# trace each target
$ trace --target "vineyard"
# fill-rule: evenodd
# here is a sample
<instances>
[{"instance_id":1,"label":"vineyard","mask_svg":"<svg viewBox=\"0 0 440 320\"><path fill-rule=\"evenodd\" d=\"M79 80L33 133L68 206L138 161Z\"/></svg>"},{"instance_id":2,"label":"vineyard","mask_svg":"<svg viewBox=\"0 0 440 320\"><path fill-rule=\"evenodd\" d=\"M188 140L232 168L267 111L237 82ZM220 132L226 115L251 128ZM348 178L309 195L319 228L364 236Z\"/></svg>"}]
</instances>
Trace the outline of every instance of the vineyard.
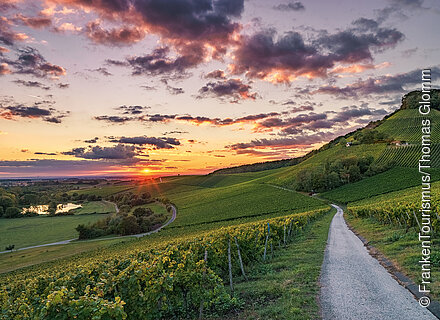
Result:
<instances>
[{"instance_id":1,"label":"vineyard","mask_svg":"<svg viewBox=\"0 0 440 320\"><path fill-rule=\"evenodd\" d=\"M419 186L375 197L350 204L347 208L349 213L357 217L368 218L372 218L383 224L389 224L401 227L407 229L413 227L418 231L421 225L422 220L421 213L419 212L421 201L421 187ZM439 199L431 198L431 222L434 232L440 232L440 219L439 215L440 203ZM440 182L436 182L431 185L431 193L436 195L440 190Z\"/></svg>"},{"instance_id":2,"label":"vineyard","mask_svg":"<svg viewBox=\"0 0 440 320\"><path fill-rule=\"evenodd\" d=\"M421 156L421 145L416 145L388 146L376 161L377 164L384 165L391 163L395 164L396 166L409 167L418 167L418 162ZM435 168L440 168L440 144L436 143L431 145L431 166Z\"/></svg>"},{"instance_id":3,"label":"vineyard","mask_svg":"<svg viewBox=\"0 0 440 320\"><path fill-rule=\"evenodd\" d=\"M383 132L389 135L395 140L406 141L412 143L420 143L422 133L421 130L421 120L428 118L419 114L418 109L407 109L405 110L400 110L376 128L379 132ZM440 111L432 108L430 116L432 123L432 142L440 143Z\"/></svg>"},{"instance_id":4,"label":"vineyard","mask_svg":"<svg viewBox=\"0 0 440 320\"><path fill-rule=\"evenodd\" d=\"M237 279L246 280L246 269L252 264L269 259L273 251L287 244L312 221L324 215L329 209L325 208L287 216L222 228L191 238L183 238L179 241L162 242L160 246L144 249L127 245L118 255L97 254L84 259L73 259L64 263L52 263L50 268L34 267L25 272L18 272L0 277L1 288L0 295L1 319L155 319L194 318L203 315L220 315L229 310L240 307L240 302L234 295L234 283Z\"/></svg>"},{"instance_id":5,"label":"vineyard","mask_svg":"<svg viewBox=\"0 0 440 320\"><path fill-rule=\"evenodd\" d=\"M420 174L416 168L409 168L395 167L385 172L369 177L357 182L345 185L340 187L320 194L322 197L338 203L347 203L357 201L379 195L384 194L418 185L420 185ZM440 179L440 170L436 169L431 171L431 181L435 181Z\"/></svg>"}]
</instances>

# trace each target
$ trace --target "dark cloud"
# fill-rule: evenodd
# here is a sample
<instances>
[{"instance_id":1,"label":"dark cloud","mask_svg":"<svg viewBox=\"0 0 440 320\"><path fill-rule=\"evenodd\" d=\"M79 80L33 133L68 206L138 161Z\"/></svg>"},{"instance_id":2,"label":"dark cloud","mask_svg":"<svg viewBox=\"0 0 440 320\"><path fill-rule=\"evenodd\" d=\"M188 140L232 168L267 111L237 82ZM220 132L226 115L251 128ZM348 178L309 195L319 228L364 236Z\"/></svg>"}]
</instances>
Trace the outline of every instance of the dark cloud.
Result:
<instances>
[{"instance_id":1,"label":"dark cloud","mask_svg":"<svg viewBox=\"0 0 440 320\"><path fill-rule=\"evenodd\" d=\"M248 143L239 143L227 146L226 147L232 150L236 150L258 148L280 148L298 146L298 147L305 146L309 146L313 144L320 143L327 140L331 139L334 135L333 133L321 133L323 132L309 135L303 135L291 138L262 139L257 139L252 141Z\"/></svg>"},{"instance_id":2,"label":"dark cloud","mask_svg":"<svg viewBox=\"0 0 440 320\"><path fill-rule=\"evenodd\" d=\"M321 32L307 43L301 34L297 32L288 32L278 38L275 30L264 30L250 36L243 36L240 44L233 54L234 60L232 67L232 74L244 74L248 77L262 79L276 83L289 83L299 76L304 76L310 78L327 76L329 70L337 63L351 64L361 62L372 61L374 52L379 52L393 47L398 43L403 40L404 36L400 31L392 28L382 28L370 21L360 19L356 21L348 28L335 33Z\"/></svg>"},{"instance_id":3,"label":"dark cloud","mask_svg":"<svg viewBox=\"0 0 440 320\"><path fill-rule=\"evenodd\" d=\"M0 57L0 62L5 63L11 66L15 69L13 73L22 74L28 74L33 75L40 78L47 77L57 77L66 74L66 70L63 67L47 62L45 58L41 55L37 49L28 46L28 47L17 49L18 57L16 60L11 60L4 58Z\"/></svg>"},{"instance_id":4,"label":"dark cloud","mask_svg":"<svg viewBox=\"0 0 440 320\"><path fill-rule=\"evenodd\" d=\"M164 135L177 134L186 134L190 132L186 131L174 130L172 131L168 131L163 133L162 135L166 136Z\"/></svg>"},{"instance_id":5,"label":"dark cloud","mask_svg":"<svg viewBox=\"0 0 440 320\"><path fill-rule=\"evenodd\" d=\"M106 59L105 62L108 65L112 66L116 66L121 67L128 66L128 63L126 61L122 61L110 59Z\"/></svg>"},{"instance_id":6,"label":"dark cloud","mask_svg":"<svg viewBox=\"0 0 440 320\"><path fill-rule=\"evenodd\" d=\"M35 155L51 155L49 156L58 155L56 153L52 153L40 152L34 152Z\"/></svg>"},{"instance_id":7,"label":"dark cloud","mask_svg":"<svg viewBox=\"0 0 440 320\"><path fill-rule=\"evenodd\" d=\"M255 100L258 96L258 94L249 90L251 90L251 86L242 82L242 80L238 79L231 79L227 80L223 80L215 82L209 82L199 90L199 94L198 98L215 97L222 99L226 98L231 102L235 103L241 100L248 100L246 99Z\"/></svg>"},{"instance_id":8,"label":"dark cloud","mask_svg":"<svg viewBox=\"0 0 440 320\"><path fill-rule=\"evenodd\" d=\"M210 58L219 59L225 54L230 44L235 41L233 35L241 29L241 25L232 20L240 17L244 7L244 0L166 0L128 0L106 1L98 0L94 1L82 0L58 0L57 3L70 7L74 6L93 11L100 16L100 20L89 22L85 29L85 34L96 43L106 45L130 45L144 38L146 33L158 35L164 43L174 49L176 57L172 58L157 53L160 48L144 56L131 58L127 64L133 68L133 74L156 74L162 72L179 72L195 66ZM106 30L101 26L100 21L120 22L121 26ZM119 65L127 65L121 61L112 61ZM207 44L212 49L207 51Z\"/></svg>"},{"instance_id":9,"label":"dark cloud","mask_svg":"<svg viewBox=\"0 0 440 320\"><path fill-rule=\"evenodd\" d=\"M253 131L260 132L279 130L279 135L294 135L303 134L304 130L314 131L318 131L322 129L329 129L337 127L346 127L349 123L349 121L357 121L362 118L367 121L376 120L381 118L388 113L386 110L370 108L366 105L356 106L345 106L339 112L316 113L312 112L308 114L301 114L297 116L285 118L281 117L272 117L257 123Z\"/></svg>"},{"instance_id":10,"label":"dark cloud","mask_svg":"<svg viewBox=\"0 0 440 320\"><path fill-rule=\"evenodd\" d=\"M226 79L226 76L224 71L222 70L217 69L217 70L212 71L205 75L205 78L208 79Z\"/></svg>"},{"instance_id":11,"label":"dark cloud","mask_svg":"<svg viewBox=\"0 0 440 320\"><path fill-rule=\"evenodd\" d=\"M269 112L267 113L263 113L234 118L212 118L204 116L181 115L171 114L139 114L130 117L122 115L123 116L98 116L93 118L96 120L104 121L112 123L123 123L132 121L159 123L167 123L173 120L187 122L197 125L204 124L210 124L216 126L223 126L246 123L254 123L257 125L258 121L261 120L281 115L281 113L275 112ZM297 110L290 110L283 113L297 112ZM129 112L123 111L122 114L127 114L134 115ZM188 132L183 132L177 131L180 133L186 133ZM308 106L305 110L309 110ZM120 107L116 109L122 108Z\"/></svg>"},{"instance_id":12,"label":"dark cloud","mask_svg":"<svg viewBox=\"0 0 440 320\"><path fill-rule=\"evenodd\" d=\"M79 148L75 148L71 150L66 152L62 152L62 154L67 155L71 155L79 158L88 159L131 159L135 158L138 153L135 146L128 146L123 144L119 144L111 147L105 147L97 146L85 148L83 147Z\"/></svg>"},{"instance_id":13,"label":"dark cloud","mask_svg":"<svg viewBox=\"0 0 440 320\"><path fill-rule=\"evenodd\" d=\"M406 91L405 87L409 86L420 85L421 70L417 69L409 72L393 75L389 75L374 77L370 77L365 80L359 80L351 84L344 87L333 86L331 85L323 86L318 89L311 92L313 94L328 94L333 95L339 98L356 98L373 94L402 93ZM432 80L440 79L440 67L432 67L431 72Z\"/></svg>"},{"instance_id":14,"label":"dark cloud","mask_svg":"<svg viewBox=\"0 0 440 320\"><path fill-rule=\"evenodd\" d=\"M32 106L26 106L19 104L15 104L7 106L0 103L0 118L8 120L16 120L21 118L36 119L40 119L47 122L56 123L61 123L63 118L64 118L70 113L69 111L63 112L57 110L51 107L41 107L36 103Z\"/></svg>"},{"instance_id":15,"label":"dark cloud","mask_svg":"<svg viewBox=\"0 0 440 320\"><path fill-rule=\"evenodd\" d=\"M1 43L8 46L12 46L14 45L16 41L23 41L27 39L28 38L26 34L16 32L11 29L12 21L9 21L6 17L2 17L1 19L0 17L0 43Z\"/></svg>"},{"instance_id":16,"label":"dark cloud","mask_svg":"<svg viewBox=\"0 0 440 320\"><path fill-rule=\"evenodd\" d=\"M6 12L12 9L16 9L17 8L15 4L11 2L5 1L7 2L1 2L0 5L0 12Z\"/></svg>"},{"instance_id":17,"label":"dark cloud","mask_svg":"<svg viewBox=\"0 0 440 320\"><path fill-rule=\"evenodd\" d=\"M103 121L111 123L124 123L137 120L136 118L123 116L109 116L103 115L105 116L95 116L94 119L96 120Z\"/></svg>"},{"instance_id":18,"label":"dark cloud","mask_svg":"<svg viewBox=\"0 0 440 320\"><path fill-rule=\"evenodd\" d=\"M378 20L382 22L388 19L392 15L397 15L400 20L408 18L405 12L409 12L411 13L415 11L422 10L428 10L431 8L423 7L424 0L389 0L389 5L382 9L375 10L378 16Z\"/></svg>"},{"instance_id":19,"label":"dark cloud","mask_svg":"<svg viewBox=\"0 0 440 320\"><path fill-rule=\"evenodd\" d=\"M166 88L169 93L173 95L177 95L185 93L184 89L179 87L173 87L169 85L167 85Z\"/></svg>"},{"instance_id":20,"label":"dark cloud","mask_svg":"<svg viewBox=\"0 0 440 320\"><path fill-rule=\"evenodd\" d=\"M67 83L58 83L58 87L61 89L65 89L69 88L70 85Z\"/></svg>"},{"instance_id":21,"label":"dark cloud","mask_svg":"<svg viewBox=\"0 0 440 320\"><path fill-rule=\"evenodd\" d=\"M290 2L286 4L280 4L273 7L275 10L284 11L301 11L305 10L305 6L300 2Z\"/></svg>"},{"instance_id":22,"label":"dark cloud","mask_svg":"<svg viewBox=\"0 0 440 320\"><path fill-rule=\"evenodd\" d=\"M195 67L203 61L205 54L205 48L197 46L189 46L189 44L181 55L175 58L169 57L170 49L169 47L162 47L154 49L152 53L142 56L128 57L126 62L132 69L132 75L151 75L168 74L185 72L187 69ZM117 65L122 65L122 61Z\"/></svg>"},{"instance_id":23,"label":"dark cloud","mask_svg":"<svg viewBox=\"0 0 440 320\"><path fill-rule=\"evenodd\" d=\"M115 109L120 111L121 114L128 115L126 114L133 115L137 115L142 114L145 110L150 109L150 107L137 105L123 105L116 108Z\"/></svg>"},{"instance_id":24,"label":"dark cloud","mask_svg":"<svg viewBox=\"0 0 440 320\"><path fill-rule=\"evenodd\" d=\"M142 118L141 120L147 122L167 122L171 120L176 118L176 115L157 114L153 114L155 115L148 115Z\"/></svg>"},{"instance_id":25,"label":"dark cloud","mask_svg":"<svg viewBox=\"0 0 440 320\"><path fill-rule=\"evenodd\" d=\"M87 24L85 30L86 35L95 43L103 45L114 46L123 46L132 44L137 42L141 40L145 37L145 33L141 28L137 27L123 26L119 28L114 28L107 30L102 28L98 21L92 21Z\"/></svg>"},{"instance_id":26,"label":"dark cloud","mask_svg":"<svg viewBox=\"0 0 440 320\"><path fill-rule=\"evenodd\" d=\"M43 83L36 81L32 81L18 80L14 80L13 82L20 85L28 87L32 87L39 88L46 90L49 90L50 88L49 86L45 86Z\"/></svg>"},{"instance_id":27,"label":"dark cloud","mask_svg":"<svg viewBox=\"0 0 440 320\"><path fill-rule=\"evenodd\" d=\"M140 87L148 91L156 90L156 87L152 86L145 85L141 85Z\"/></svg>"},{"instance_id":28,"label":"dark cloud","mask_svg":"<svg viewBox=\"0 0 440 320\"><path fill-rule=\"evenodd\" d=\"M101 68L91 69L87 69L88 71L95 72L99 73L105 76L112 76L113 74L108 71L107 68L103 67L99 67Z\"/></svg>"},{"instance_id":29,"label":"dark cloud","mask_svg":"<svg viewBox=\"0 0 440 320\"><path fill-rule=\"evenodd\" d=\"M13 20L18 23L25 25L29 27L39 29L51 26L52 25L52 21L50 17L39 14L41 15L34 17L27 17L21 14L16 14Z\"/></svg>"},{"instance_id":30,"label":"dark cloud","mask_svg":"<svg viewBox=\"0 0 440 320\"><path fill-rule=\"evenodd\" d=\"M153 146L158 149L171 149L175 146L181 145L179 139L165 137L161 138L142 136L137 137L123 137L112 139L109 141L123 144L144 145L149 145Z\"/></svg>"},{"instance_id":31,"label":"dark cloud","mask_svg":"<svg viewBox=\"0 0 440 320\"><path fill-rule=\"evenodd\" d=\"M244 0L219 0L215 1L209 0L191 1L193 0L135 0L134 5L136 9L143 17L146 24L154 31L167 38L179 41L183 40L207 42L212 44L216 47L220 47L229 41L231 34L239 28L239 25L231 21L231 18L240 17L244 7Z\"/></svg>"},{"instance_id":32,"label":"dark cloud","mask_svg":"<svg viewBox=\"0 0 440 320\"><path fill-rule=\"evenodd\" d=\"M335 117L332 118L332 121L337 122L345 122L349 120L359 118L365 116L382 116L382 117L388 113L386 110L382 109L375 109L369 108L365 106L358 107L356 106L346 106L348 107L343 107L341 111L337 113Z\"/></svg>"},{"instance_id":33,"label":"dark cloud","mask_svg":"<svg viewBox=\"0 0 440 320\"><path fill-rule=\"evenodd\" d=\"M93 143L91 144L98 143L96 142L100 139L98 137L94 137L94 138L88 140L84 140L85 143Z\"/></svg>"}]
</instances>

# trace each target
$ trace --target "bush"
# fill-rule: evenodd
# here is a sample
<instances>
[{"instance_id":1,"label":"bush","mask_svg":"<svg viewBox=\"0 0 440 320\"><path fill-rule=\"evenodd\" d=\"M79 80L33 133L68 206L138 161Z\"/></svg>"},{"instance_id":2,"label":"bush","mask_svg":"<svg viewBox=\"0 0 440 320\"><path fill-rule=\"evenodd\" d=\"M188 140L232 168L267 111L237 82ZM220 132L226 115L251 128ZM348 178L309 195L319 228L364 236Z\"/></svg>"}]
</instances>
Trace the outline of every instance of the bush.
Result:
<instances>
[{"instance_id":1,"label":"bush","mask_svg":"<svg viewBox=\"0 0 440 320\"><path fill-rule=\"evenodd\" d=\"M17 218L22 216L21 211L19 208L15 207L8 207L5 212L3 216L3 217L8 218Z\"/></svg>"}]
</instances>

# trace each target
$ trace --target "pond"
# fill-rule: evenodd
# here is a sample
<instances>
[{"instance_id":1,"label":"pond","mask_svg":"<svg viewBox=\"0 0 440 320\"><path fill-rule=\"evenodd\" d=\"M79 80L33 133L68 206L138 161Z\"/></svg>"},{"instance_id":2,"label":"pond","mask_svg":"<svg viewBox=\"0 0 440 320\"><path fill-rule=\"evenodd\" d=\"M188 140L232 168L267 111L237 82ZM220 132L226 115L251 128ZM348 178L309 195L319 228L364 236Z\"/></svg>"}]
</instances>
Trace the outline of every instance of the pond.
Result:
<instances>
[{"instance_id":1,"label":"pond","mask_svg":"<svg viewBox=\"0 0 440 320\"><path fill-rule=\"evenodd\" d=\"M47 215L48 213L49 205L38 205L34 206L30 206L29 208L23 208L22 213L23 214L30 212L34 212L40 215ZM55 213L64 213L74 209L80 208L83 206L79 204L70 203L66 203L68 204L59 204L57 205L57 209Z\"/></svg>"}]
</instances>

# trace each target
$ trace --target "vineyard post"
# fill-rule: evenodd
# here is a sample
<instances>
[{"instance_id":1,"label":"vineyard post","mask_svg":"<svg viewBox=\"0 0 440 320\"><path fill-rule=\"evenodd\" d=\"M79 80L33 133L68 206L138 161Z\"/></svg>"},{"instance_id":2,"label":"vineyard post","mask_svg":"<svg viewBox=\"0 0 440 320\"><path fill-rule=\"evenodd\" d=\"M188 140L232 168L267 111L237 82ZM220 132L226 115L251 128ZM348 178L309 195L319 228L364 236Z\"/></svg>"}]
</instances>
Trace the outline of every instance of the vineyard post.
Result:
<instances>
[{"instance_id":1,"label":"vineyard post","mask_svg":"<svg viewBox=\"0 0 440 320\"><path fill-rule=\"evenodd\" d=\"M420 230L421 230L421 227L417 217L415 213L415 211L413 211L414 216L418 225Z\"/></svg>"},{"instance_id":2,"label":"vineyard post","mask_svg":"<svg viewBox=\"0 0 440 320\"><path fill-rule=\"evenodd\" d=\"M398 222L400 227L402 227L402 224L398 215L396 215L396 219Z\"/></svg>"},{"instance_id":3,"label":"vineyard post","mask_svg":"<svg viewBox=\"0 0 440 320\"><path fill-rule=\"evenodd\" d=\"M410 226L411 228L411 220L412 220L408 213L405 211L406 214L410 222L409 228Z\"/></svg>"},{"instance_id":4,"label":"vineyard post","mask_svg":"<svg viewBox=\"0 0 440 320\"><path fill-rule=\"evenodd\" d=\"M229 276L229 280L230 284L231 294L232 296L234 294L233 285L232 274L232 270L231 253L231 245L230 236L229 234L228 243L228 258Z\"/></svg>"},{"instance_id":5,"label":"vineyard post","mask_svg":"<svg viewBox=\"0 0 440 320\"><path fill-rule=\"evenodd\" d=\"M206 271L207 263L208 253L207 248L205 248L204 257L205 266L203 272L203 280L204 282L204 280L206 276ZM199 319L202 319L203 317L203 308L204 302L203 297L200 302L199 315ZM203 284L204 283L202 281L202 287L204 287Z\"/></svg>"},{"instance_id":6,"label":"vineyard post","mask_svg":"<svg viewBox=\"0 0 440 320\"><path fill-rule=\"evenodd\" d=\"M267 223L268 227L268 231L266 236L265 245L264 249L263 260L266 260L267 247L268 241L270 234L270 226L269 222Z\"/></svg>"},{"instance_id":7,"label":"vineyard post","mask_svg":"<svg viewBox=\"0 0 440 320\"><path fill-rule=\"evenodd\" d=\"M242 274L246 281L248 280L248 279L245 273L243 264L241 255L240 250L240 248L236 237L234 236L235 243L237 247L238 256L241 270L242 272Z\"/></svg>"},{"instance_id":8,"label":"vineyard post","mask_svg":"<svg viewBox=\"0 0 440 320\"><path fill-rule=\"evenodd\" d=\"M289 235L289 240L291 237L292 225L293 221L293 219L290 223L288 235Z\"/></svg>"},{"instance_id":9,"label":"vineyard post","mask_svg":"<svg viewBox=\"0 0 440 320\"><path fill-rule=\"evenodd\" d=\"M286 246L286 225L285 224L283 225L284 233L283 234L284 246Z\"/></svg>"},{"instance_id":10,"label":"vineyard post","mask_svg":"<svg viewBox=\"0 0 440 320\"><path fill-rule=\"evenodd\" d=\"M387 211L386 214L390 223L391 226L393 224L389 214Z\"/></svg>"}]
</instances>

